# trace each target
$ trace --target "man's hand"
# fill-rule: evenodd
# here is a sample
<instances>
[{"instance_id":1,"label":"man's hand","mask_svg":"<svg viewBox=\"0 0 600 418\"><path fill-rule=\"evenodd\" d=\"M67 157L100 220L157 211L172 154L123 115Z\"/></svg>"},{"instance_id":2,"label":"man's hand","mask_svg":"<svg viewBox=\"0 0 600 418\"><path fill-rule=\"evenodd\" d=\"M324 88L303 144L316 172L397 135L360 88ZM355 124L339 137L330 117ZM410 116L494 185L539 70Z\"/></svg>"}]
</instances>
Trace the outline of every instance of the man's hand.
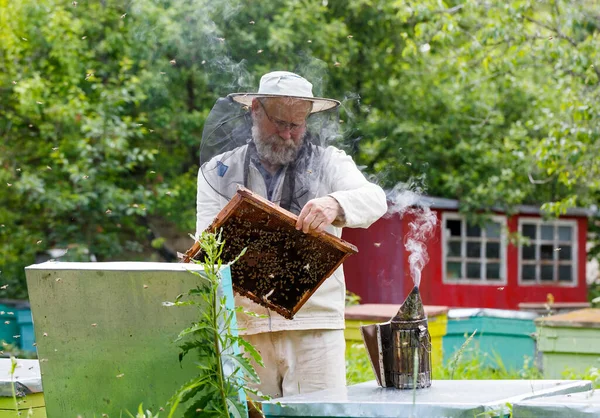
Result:
<instances>
[{"instance_id":1,"label":"man's hand","mask_svg":"<svg viewBox=\"0 0 600 418\"><path fill-rule=\"evenodd\" d=\"M297 231L301 229L304 233L313 232L321 232L328 226L334 222L337 217L343 215L343 210L337 201L332 196L327 196L323 197L317 198L311 200L305 205L300 214L296 226Z\"/></svg>"}]
</instances>

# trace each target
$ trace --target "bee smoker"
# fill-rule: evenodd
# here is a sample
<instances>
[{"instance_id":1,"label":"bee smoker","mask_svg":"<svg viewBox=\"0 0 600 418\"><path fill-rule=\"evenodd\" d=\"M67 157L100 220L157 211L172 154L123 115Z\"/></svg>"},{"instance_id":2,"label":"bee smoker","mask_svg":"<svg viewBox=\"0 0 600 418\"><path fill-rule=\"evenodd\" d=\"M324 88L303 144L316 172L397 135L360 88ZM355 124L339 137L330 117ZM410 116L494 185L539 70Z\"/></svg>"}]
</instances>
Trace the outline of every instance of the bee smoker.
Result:
<instances>
[{"instance_id":1,"label":"bee smoker","mask_svg":"<svg viewBox=\"0 0 600 418\"><path fill-rule=\"evenodd\" d=\"M418 287L415 286L400 307L396 315L389 321L384 323L361 326L361 332L379 385L385 387L394 387L400 389L425 388L431 386L431 339L427 326L427 319L419 292Z\"/></svg>"}]
</instances>

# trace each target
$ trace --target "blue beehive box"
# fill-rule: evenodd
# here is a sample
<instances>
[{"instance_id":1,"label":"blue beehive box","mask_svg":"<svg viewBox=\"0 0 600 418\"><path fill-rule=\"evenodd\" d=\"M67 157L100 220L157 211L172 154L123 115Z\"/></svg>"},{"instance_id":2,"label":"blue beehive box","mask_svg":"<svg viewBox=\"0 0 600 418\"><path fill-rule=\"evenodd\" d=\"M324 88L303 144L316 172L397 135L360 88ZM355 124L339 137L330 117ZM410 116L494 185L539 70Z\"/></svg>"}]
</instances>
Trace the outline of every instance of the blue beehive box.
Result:
<instances>
[{"instance_id":1,"label":"blue beehive box","mask_svg":"<svg viewBox=\"0 0 600 418\"><path fill-rule=\"evenodd\" d=\"M8 344L12 345L17 344L18 340L19 329L16 318L15 313L15 308L5 304L0 304L0 340ZM1 346L0 350L3 349Z\"/></svg>"},{"instance_id":2,"label":"blue beehive box","mask_svg":"<svg viewBox=\"0 0 600 418\"><path fill-rule=\"evenodd\" d=\"M16 322L17 322L20 334L20 348L25 351L35 351L35 340L33 324L32 315L30 309L21 309L16 311Z\"/></svg>"},{"instance_id":3,"label":"blue beehive box","mask_svg":"<svg viewBox=\"0 0 600 418\"><path fill-rule=\"evenodd\" d=\"M534 337L536 329L533 321L538 315L534 313L511 310L489 309L451 309L448 313L447 333L443 338L444 360L446 364L452 360L455 354L465 342L468 336L477 330L473 339L463 352L462 358L467 359L476 355L485 366L498 367L504 366L508 370L518 370L523 367L526 355L531 363L536 359L536 343Z\"/></svg>"}]
</instances>

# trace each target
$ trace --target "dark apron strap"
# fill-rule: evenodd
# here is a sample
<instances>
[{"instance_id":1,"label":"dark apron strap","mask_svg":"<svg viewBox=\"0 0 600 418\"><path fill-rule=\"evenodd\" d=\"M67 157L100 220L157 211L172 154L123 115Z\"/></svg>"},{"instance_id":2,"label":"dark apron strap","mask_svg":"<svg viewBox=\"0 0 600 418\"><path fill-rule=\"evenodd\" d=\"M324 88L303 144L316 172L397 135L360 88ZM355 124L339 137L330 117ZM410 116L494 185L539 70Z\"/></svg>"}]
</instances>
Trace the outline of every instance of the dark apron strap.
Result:
<instances>
[{"instance_id":1,"label":"dark apron strap","mask_svg":"<svg viewBox=\"0 0 600 418\"><path fill-rule=\"evenodd\" d=\"M256 145L252 142L251 141L248 145L244 161L243 174L243 186L248 189L249 189L248 183L249 169L251 158L253 154L256 154Z\"/></svg>"},{"instance_id":2,"label":"dark apron strap","mask_svg":"<svg viewBox=\"0 0 600 418\"><path fill-rule=\"evenodd\" d=\"M295 187L295 181L296 175L295 162L288 165L286 170L283 184L281 201L280 206L287 211L291 211L292 200Z\"/></svg>"}]
</instances>

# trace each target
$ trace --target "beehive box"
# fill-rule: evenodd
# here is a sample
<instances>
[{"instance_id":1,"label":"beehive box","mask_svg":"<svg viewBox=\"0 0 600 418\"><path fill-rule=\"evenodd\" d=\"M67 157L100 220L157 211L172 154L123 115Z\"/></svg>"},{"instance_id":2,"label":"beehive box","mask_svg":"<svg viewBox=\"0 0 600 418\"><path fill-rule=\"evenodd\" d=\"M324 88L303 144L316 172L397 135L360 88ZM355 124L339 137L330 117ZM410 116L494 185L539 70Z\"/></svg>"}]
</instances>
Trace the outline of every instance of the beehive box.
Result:
<instances>
[{"instance_id":1,"label":"beehive box","mask_svg":"<svg viewBox=\"0 0 600 418\"><path fill-rule=\"evenodd\" d=\"M583 373L590 367L600 367L600 309L589 308L553 316L539 318L535 321L538 337L538 349L542 354L543 370L545 378L559 377L568 369L576 373Z\"/></svg>"},{"instance_id":2,"label":"beehive box","mask_svg":"<svg viewBox=\"0 0 600 418\"><path fill-rule=\"evenodd\" d=\"M34 352L36 351L35 344L35 340L31 310L28 308L24 308L16 311L16 315L17 323L19 327L20 339L20 348L25 351Z\"/></svg>"},{"instance_id":3,"label":"beehive box","mask_svg":"<svg viewBox=\"0 0 600 418\"><path fill-rule=\"evenodd\" d=\"M297 216L242 187L231 200L221 211L207 230L211 232L221 232L225 242L224 250L221 257L224 263L232 262L246 247L246 252L231 268L234 289L239 293L268 308L277 312L286 318L291 319L317 289L341 264L347 256L357 252L356 247L326 232L306 234L295 229ZM189 262L193 259L203 259L199 243L195 243L185 255L184 262Z\"/></svg>"},{"instance_id":4,"label":"beehive box","mask_svg":"<svg viewBox=\"0 0 600 418\"><path fill-rule=\"evenodd\" d=\"M472 356L481 356L480 360L483 364L494 367L499 367L501 362L506 369L518 370L523 367L526 355L532 364L536 353L534 334L535 330L534 320L538 315L534 313L511 310L467 308L463 309L451 309L448 313L448 321L447 332L443 339L444 361L449 362L473 332L477 331L472 342L468 345L463 353L461 358L468 358Z\"/></svg>"},{"instance_id":5,"label":"beehive box","mask_svg":"<svg viewBox=\"0 0 600 418\"><path fill-rule=\"evenodd\" d=\"M187 355L179 362L180 347L174 341L180 333L205 313L201 305L167 306L179 296L208 283L192 272L202 274L202 265L141 262L96 262L92 263L46 262L25 268L35 329L46 411L49 418L130 417L143 402L143 408L157 414L179 387L198 375L195 365L196 355ZM234 308L229 266L222 266L219 294L225 298L228 312ZM188 401L177 410L173 418L182 418L186 409L192 401ZM237 336L237 323L234 315L230 324L230 332ZM233 369L225 358L223 364L224 370ZM245 394L239 393L240 399L245 399ZM15 416L13 407L11 418Z\"/></svg>"},{"instance_id":6,"label":"beehive box","mask_svg":"<svg viewBox=\"0 0 600 418\"><path fill-rule=\"evenodd\" d=\"M522 302L518 304L518 309L522 311L533 312L542 315L565 313L572 311L583 309L591 307L591 304L588 302L553 302L552 304L544 303L540 303Z\"/></svg>"},{"instance_id":7,"label":"beehive box","mask_svg":"<svg viewBox=\"0 0 600 418\"><path fill-rule=\"evenodd\" d=\"M513 417L524 418L566 418L595 418L600 417L600 392L597 390L573 393L528 400L520 401L513 404Z\"/></svg>"},{"instance_id":8,"label":"beehive box","mask_svg":"<svg viewBox=\"0 0 600 418\"><path fill-rule=\"evenodd\" d=\"M378 418L445 417L461 418L474 417L500 418L521 417L510 413L510 405L525 400L588 391L592 388L590 381L568 380L435 380L430 388L419 390L398 390L394 388L382 388L374 381L367 382L351 386L277 398L261 403L266 418L298 417Z\"/></svg>"},{"instance_id":9,"label":"beehive box","mask_svg":"<svg viewBox=\"0 0 600 418\"><path fill-rule=\"evenodd\" d=\"M15 309L11 306L4 304L0 304L0 321L2 321L0 325L0 340L7 344L16 345L18 342L18 338L14 336L19 335L19 328L16 317L14 313Z\"/></svg>"},{"instance_id":10,"label":"beehive box","mask_svg":"<svg viewBox=\"0 0 600 418\"><path fill-rule=\"evenodd\" d=\"M348 343L362 343L363 341L360 330L360 326L389 321L398 311L400 304L364 304L360 305L346 307L345 314L345 338ZM448 308L444 306L429 306L425 305L424 307L427 318L429 332L431 337L432 359L432 369L442 365L443 358L442 343L442 338L446 333Z\"/></svg>"}]
</instances>

